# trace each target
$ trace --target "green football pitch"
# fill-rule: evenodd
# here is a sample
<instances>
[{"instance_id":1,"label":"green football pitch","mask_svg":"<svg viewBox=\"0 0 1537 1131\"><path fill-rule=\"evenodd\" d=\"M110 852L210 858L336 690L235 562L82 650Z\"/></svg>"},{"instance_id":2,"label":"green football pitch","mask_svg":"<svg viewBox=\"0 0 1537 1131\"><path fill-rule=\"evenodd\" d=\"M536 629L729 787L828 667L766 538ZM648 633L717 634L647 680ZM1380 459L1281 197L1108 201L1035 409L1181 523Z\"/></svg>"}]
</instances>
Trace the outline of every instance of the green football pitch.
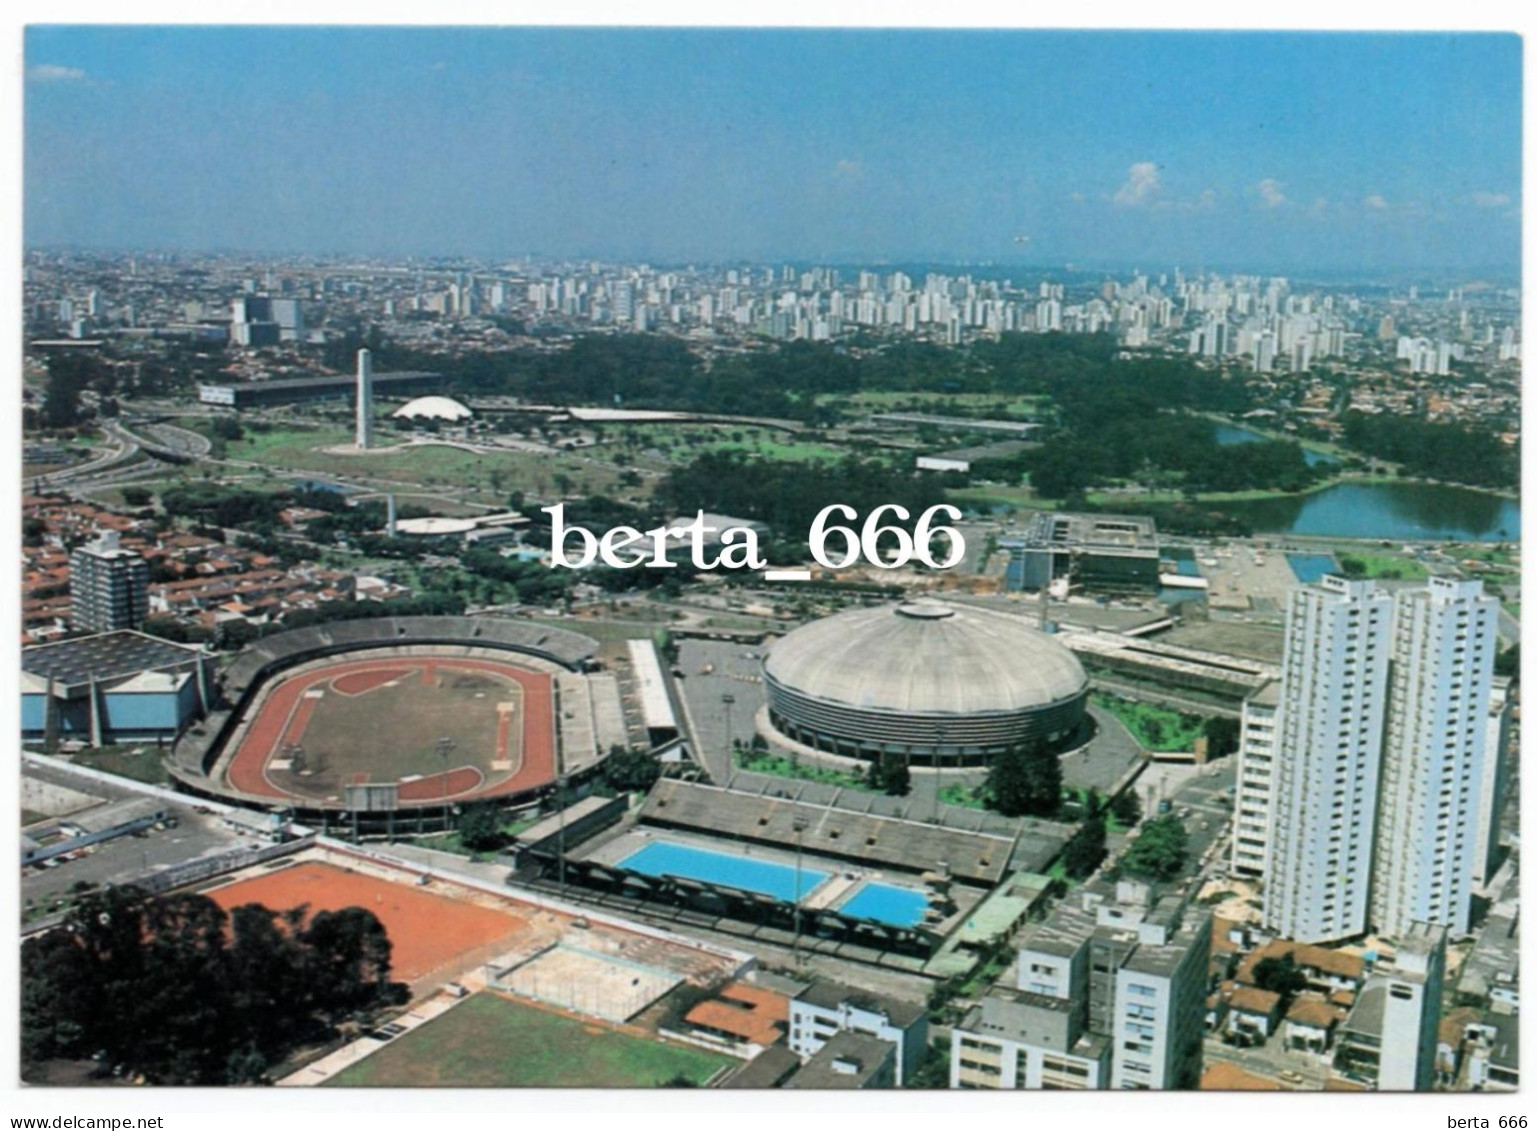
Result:
<instances>
[{"instance_id":1,"label":"green football pitch","mask_svg":"<svg viewBox=\"0 0 1537 1131\"><path fill-rule=\"evenodd\" d=\"M681 1076L700 1086L737 1060L702 1050L663 1043L623 1033L596 1022L586 1023L483 991L331 1078L326 1084L341 1086L427 1087L655 1087Z\"/></svg>"}]
</instances>

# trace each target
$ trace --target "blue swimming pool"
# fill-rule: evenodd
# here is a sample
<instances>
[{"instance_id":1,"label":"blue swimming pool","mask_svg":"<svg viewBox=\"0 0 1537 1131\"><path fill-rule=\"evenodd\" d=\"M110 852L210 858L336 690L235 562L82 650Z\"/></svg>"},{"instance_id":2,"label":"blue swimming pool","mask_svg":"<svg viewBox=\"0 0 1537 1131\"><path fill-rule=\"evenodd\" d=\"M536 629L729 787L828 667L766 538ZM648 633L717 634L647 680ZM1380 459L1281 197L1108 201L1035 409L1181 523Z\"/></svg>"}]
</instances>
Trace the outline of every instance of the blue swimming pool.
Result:
<instances>
[{"instance_id":1,"label":"blue swimming pool","mask_svg":"<svg viewBox=\"0 0 1537 1131\"><path fill-rule=\"evenodd\" d=\"M896 927L910 927L922 922L927 906L927 898L922 892L908 888L872 882L866 884L837 910L851 917L873 919Z\"/></svg>"},{"instance_id":2,"label":"blue swimming pool","mask_svg":"<svg viewBox=\"0 0 1537 1131\"><path fill-rule=\"evenodd\" d=\"M619 862L621 866L651 876L673 875L765 894L789 902L796 898L796 869L791 866L730 854L709 851L666 841L656 841L629 855ZM810 893L828 878L829 873L809 868L801 868L801 898Z\"/></svg>"},{"instance_id":3,"label":"blue swimming pool","mask_svg":"<svg viewBox=\"0 0 1537 1131\"><path fill-rule=\"evenodd\" d=\"M1315 583L1326 574L1339 574L1340 568L1332 554L1308 553L1288 553L1286 556L1292 571L1299 581L1305 584Z\"/></svg>"}]
</instances>

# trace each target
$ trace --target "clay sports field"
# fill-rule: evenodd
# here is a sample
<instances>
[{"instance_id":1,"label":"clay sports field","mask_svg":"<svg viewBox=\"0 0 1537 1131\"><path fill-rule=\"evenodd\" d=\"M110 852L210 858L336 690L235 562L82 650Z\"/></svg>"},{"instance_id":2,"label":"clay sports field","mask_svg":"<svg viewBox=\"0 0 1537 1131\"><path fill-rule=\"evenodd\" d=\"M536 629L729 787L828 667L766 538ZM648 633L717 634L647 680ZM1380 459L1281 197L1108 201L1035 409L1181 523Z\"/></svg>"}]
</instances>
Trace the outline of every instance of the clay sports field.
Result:
<instances>
[{"instance_id":1,"label":"clay sports field","mask_svg":"<svg viewBox=\"0 0 1537 1131\"><path fill-rule=\"evenodd\" d=\"M359 907L374 913L384 927L392 943L393 977L412 984L433 972L443 973L450 964L466 955L477 956L498 946L512 948L529 927L528 920L518 914L440 895L406 883L395 882L326 863L307 861L210 890L203 893L226 910L254 902L278 911L306 905L310 914Z\"/></svg>"},{"instance_id":2,"label":"clay sports field","mask_svg":"<svg viewBox=\"0 0 1537 1131\"><path fill-rule=\"evenodd\" d=\"M555 779L555 742L551 676L506 662L466 656L412 654L381 656L322 664L273 681L260 699L228 763L226 778L234 789L251 796L298 800L304 804L342 806L345 785L399 783L399 805L404 808L510 795L552 784Z\"/></svg>"}]
</instances>

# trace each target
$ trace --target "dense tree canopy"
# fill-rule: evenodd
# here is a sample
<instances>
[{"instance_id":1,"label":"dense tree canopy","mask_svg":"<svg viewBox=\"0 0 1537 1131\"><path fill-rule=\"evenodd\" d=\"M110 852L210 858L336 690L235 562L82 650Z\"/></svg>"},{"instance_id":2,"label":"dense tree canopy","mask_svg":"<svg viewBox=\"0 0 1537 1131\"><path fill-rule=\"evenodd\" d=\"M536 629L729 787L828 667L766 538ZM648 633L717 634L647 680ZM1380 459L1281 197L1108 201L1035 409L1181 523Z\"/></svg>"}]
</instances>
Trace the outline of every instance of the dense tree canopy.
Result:
<instances>
[{"instance_id":1,"label":"dense tree canopy","mask_svg":"<svg viewBox=\"0 0 1537 1131\"><path fill-rule=\"evenodd\" d=\"M1067 876L1073 879L1082 879L1091 875L1103 860L1106 854L1106 824L1100 816L1094 816L1085 821L1065 845L1062 858L1064 870Z\"/></svg>"},{"instance_id":2,"label":"dense tree canopy","mask_svg":"<svg viewBox=\"0 0 1537 1131\"><path fill-rule=\"evenodd\" d=\"M1006 750L995 759L988 775L987 790L994 808L1005 816L1052 816L1061 806L1061 766L1056 754L1043 747L1014 746Z\"/></svg>"},{"instance_id":3,"label":"dense tree canopy","mask_svg":"<svg viewBox=\"0 0 1537 1131\"><path fill-rule=\"evenodd\" d=\"M1519 455L1488 428L1459 424L1439 424L1402 416L1348 412L1344 418L1346 443L1364 453L1400 464L1411 474L1457 483L1491 487L1515 487L1519 482Z\"/></svg>"},{"instance_id":4,"label":"dense tree canopy","mask_svg":"<svg viewBox=\"0 0 1537 1131\"><path fill-rule=\"evenodd\" d=\"M324 1039L340 1022L405 999L406 987L391 981L391 943L373 912L357 907L307 916L303 907L278 913L252 903L227 913L206 896L187 894L155 898L128 886L85 897L73 907L60 927L26 941L22 948L22 1045L24 1062L32 1066L54 1058L91 1059L156 1084L260 1083L268 1069L301 1042Z\"/></svg>"},{"instance_id":5,"label":"dense tree canopy","mask_svg":"<svg viewBox=\"0 0 1537 1131\"><path fill-rule=\"evenodd\" d=\"M1183 823L1172 813L1144 823L1138 836L1122 859L1122 865L1128 873L1148 880L1167 881L1179 875L1184 866L1187 855L1187 834Z\"/></svg>"}]
</instances>

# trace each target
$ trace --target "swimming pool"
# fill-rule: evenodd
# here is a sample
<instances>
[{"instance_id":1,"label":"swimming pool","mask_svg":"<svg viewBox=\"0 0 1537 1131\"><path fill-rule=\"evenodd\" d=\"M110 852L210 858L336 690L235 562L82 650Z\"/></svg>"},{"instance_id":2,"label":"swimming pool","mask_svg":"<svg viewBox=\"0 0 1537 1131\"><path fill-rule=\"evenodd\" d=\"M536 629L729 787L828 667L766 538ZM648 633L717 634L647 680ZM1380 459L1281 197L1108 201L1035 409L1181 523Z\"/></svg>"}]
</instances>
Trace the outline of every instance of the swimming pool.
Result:
<instances>
[{"instance_id":1,"label":"swimming pool","mask_svg":"<svg viewBox=\"0 0 1537 1131\"><path fill-rule=\"evenodd\" d=\"M1307 553L1288 553L1286 556L1291 569L1298 580L1304 584L1313 584L1327 574L1339 574L1340 568L1333 554Z\"/></svg>"},{"instance_id":2,"label":"swimming pool","mask_svg":"<svg viewBox=\"0 0 1537 1131\"><path fill-rule=\"evenodd\" d=\"M792 866L700 849L667 841L656 841L620 860L619 866L651 876L673 875L760 893L788 902L796 899L796 869ZM826 880L828 872L802 867L800 893L802 899Z\"/></svg>"},{"instance_id":3,"label":"swimming pool","mask_svg":"<svg viewBox=\"0 0 1537 1131\"><path fill-rule=\"evenodd\" d=\"M837 910L842 914L857 918L873 919L896 927L909 927L921 923L928 906L927 898L921 891L869 881Z\"/></svg>"}]
</instances>

